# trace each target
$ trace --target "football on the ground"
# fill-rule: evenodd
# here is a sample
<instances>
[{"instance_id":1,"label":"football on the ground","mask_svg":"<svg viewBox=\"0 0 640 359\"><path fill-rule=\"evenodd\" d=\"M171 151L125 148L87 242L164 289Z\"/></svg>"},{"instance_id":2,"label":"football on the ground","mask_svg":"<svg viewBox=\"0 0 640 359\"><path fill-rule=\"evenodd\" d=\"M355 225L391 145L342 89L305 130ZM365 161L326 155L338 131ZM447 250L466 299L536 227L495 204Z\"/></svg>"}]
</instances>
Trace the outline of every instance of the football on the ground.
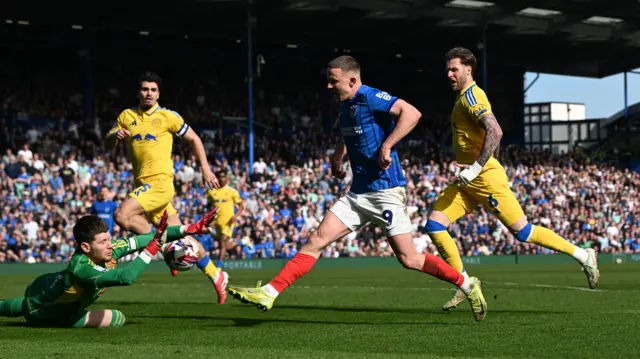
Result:
<instances>
[{"instance_id":1,"label":"football on the ground","mask_svg":"<svg viewBox=\"0 0 640 359\"><path fill-rule=\"evenodd\" d=\"M184 238L173 242L172 242L165 246L163 253L164 253L164 260L169 267L178 271L186 271L192 268L194 264L198 261L198 248L191 238Z\"/></svg>"}]
</instances>

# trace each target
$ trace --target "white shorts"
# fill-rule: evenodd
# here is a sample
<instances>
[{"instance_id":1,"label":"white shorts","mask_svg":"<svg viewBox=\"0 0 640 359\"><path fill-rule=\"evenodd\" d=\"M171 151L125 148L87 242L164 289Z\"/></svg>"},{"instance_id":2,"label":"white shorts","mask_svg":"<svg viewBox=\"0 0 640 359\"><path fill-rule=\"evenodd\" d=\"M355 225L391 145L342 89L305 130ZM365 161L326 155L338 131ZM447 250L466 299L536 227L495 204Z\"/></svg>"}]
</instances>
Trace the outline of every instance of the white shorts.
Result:
<instances>
[{"instance_id":1,"label":"white shorts","mask_svg":"<svg viewBox=\"0 0 640 359\"><path fill-rule=\"evenodd\" d=\"M396 187L388 189L360 194L356 194L351 192L339 199L330 210L352 231L357 230L368 223L372 222L380 227L384 231L386 236L392 236L411 232L412 228L406 204L406 195L404 187Z\"/></svg>"}]
</instances>

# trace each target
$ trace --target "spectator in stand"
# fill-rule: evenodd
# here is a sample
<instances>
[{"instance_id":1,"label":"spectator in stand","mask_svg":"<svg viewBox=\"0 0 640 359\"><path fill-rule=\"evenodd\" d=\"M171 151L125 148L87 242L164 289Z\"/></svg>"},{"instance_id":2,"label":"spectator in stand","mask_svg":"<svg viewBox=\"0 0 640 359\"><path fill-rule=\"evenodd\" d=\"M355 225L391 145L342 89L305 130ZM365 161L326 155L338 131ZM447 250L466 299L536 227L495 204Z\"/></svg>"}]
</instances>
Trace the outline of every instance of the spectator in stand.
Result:
<instances>
[{"instance_id":1,"label":"spectator in stand","mask_svg":"<svg viewBox=\"0 0 640 359\"><path fill-rule=\"evenodd\" d=\"M349 188L351 176L337 182L330 174L329 160L338 134L324 129L317 103L317 89L307 89L298 94L287 94L262 84L262 95L256 101L256 121L270 127L266 131L256 125L255 144L256 163L248 163L248 137L241 127L222 120L222 116L244 116L241 105L244 93L223 78L199 79L197 83L206 83L202 88L176 85L174 99L168 93L165 100L189 115L197 126L215 170L229 173L230 186L235 187L246 204L246 210L237 219L233 238L236 248L230 259L292 257L319 223L327 209ZM99 210L97 203L120 203L134 187L131 166L124 147L108 153L92 125L83 124L83 109L70 99L77 91L65 81L53 87L45 81L34 94L18 87L10 91L0 91L0 99L3 103L0 150L0 262L66 261L76 248L71 229L80 216ZM605 253L640 253L640 208L638 204L640 177L637 173L604 163L596 164L583 153L553 155L548 151L530 151L515 147L503 148L501 156L512 189L532 223L550 228L579 247L594 247ZM450 134L446 114L425 114L429 118L413 140L398 146L407 180L407 203L413 227L414 243L421 252L438 254L429 236L421 230L435 200L456 173L447 150ZM463 255L547 254L551 252L518 241L492 216L479 208L450 227L451 233ZM174 144L175 206L188 223L194 222L198 213L204 213L206 190L199 185L202 174L184 143ZM366 225L361 231L348 235L322 254L327 257L385 256L393 255L382 233ZM115 79L96 98L97 116L103 129L117 116L118 100L125 95ZM203 236L198 238L215 257L219 254L220 247ZM42 117L49 118L47 125L32 126L30 120ZM114 236L127 236L116 224L111 228Z\"/></svg>"}]
</instances>

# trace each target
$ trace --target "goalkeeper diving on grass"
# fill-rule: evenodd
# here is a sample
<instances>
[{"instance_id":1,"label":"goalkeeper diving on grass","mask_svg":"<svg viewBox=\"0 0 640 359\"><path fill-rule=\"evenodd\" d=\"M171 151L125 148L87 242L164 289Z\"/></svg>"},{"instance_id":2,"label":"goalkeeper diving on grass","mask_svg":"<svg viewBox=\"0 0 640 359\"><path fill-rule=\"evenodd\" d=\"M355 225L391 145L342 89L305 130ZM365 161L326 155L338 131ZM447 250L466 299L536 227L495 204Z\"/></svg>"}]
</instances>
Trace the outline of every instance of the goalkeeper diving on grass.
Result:
<instances>
[{"instance_id":1,"label":"goalkeeper diving on grass","mask_svg":"<svg viewBox=\"0 0 640 359\"><path fill-rule=\"evenodd\" d=\"M65 269L59 272L44 274L36 278L26 289L25 296L6 300L0 300L0 316L9 317L24 317L29 326L46 327L93 328L114 327L122 327L125 323L125 316L121 311L112 309L88 310L87 308L102 296L108 287L132 285L147 268L152 259L165 245L189 235L209 233L208 225L216 215L218 208L216 207L195 224L167 226L167 215L166 210L159 222L156 232L139 235L128 238L112 239L106 222L97 216L83 216L72 229L77 244L77 248ZM116 268L118 259L139 251L138 256L126 265Z\"/></svg>"}]
</instances>

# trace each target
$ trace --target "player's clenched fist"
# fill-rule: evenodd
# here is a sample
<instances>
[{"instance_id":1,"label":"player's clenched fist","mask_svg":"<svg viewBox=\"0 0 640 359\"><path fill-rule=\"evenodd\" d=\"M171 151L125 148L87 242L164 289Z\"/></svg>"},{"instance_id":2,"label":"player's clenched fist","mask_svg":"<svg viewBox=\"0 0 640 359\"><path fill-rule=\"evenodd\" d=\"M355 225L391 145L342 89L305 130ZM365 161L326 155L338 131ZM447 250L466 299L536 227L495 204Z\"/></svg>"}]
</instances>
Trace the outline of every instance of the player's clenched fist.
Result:
<instances>
[{"instance_id":1,"label":"player's clenched fist","mask_svg":"<svg viewBox=\"0 0 640 359\"><path fill-rule=\"evenodd\" d=\"M116 133L116 138L119 140L123 140L128 138L131 137L131 133L128 130L124 129L118 129Z\"/></svg>"},{"instance_id":2,"label":"player's clenched fist","mask_svg":"<svg viewBox=\"0 0 640 359\"><path fill-rule=\"evenodd\" d=\"M387 170L390 166L392 161L391 156L391 148L383 146L380 148L379 157L379 165L382 170Z\"/></svg>"}]
</instances>

